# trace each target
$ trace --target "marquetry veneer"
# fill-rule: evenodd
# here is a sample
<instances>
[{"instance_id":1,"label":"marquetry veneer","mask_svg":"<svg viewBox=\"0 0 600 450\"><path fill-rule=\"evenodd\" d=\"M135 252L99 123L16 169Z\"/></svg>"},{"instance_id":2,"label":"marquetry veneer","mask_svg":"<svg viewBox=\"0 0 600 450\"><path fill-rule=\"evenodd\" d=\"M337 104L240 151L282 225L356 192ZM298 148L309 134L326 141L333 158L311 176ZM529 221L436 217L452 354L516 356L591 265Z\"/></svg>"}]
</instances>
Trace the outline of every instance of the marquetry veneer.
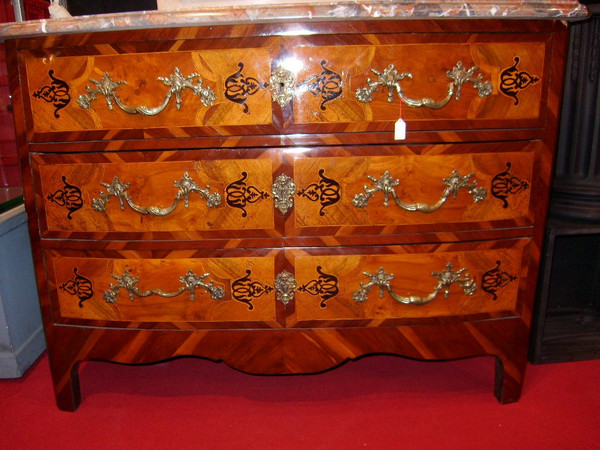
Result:
<instances>
[{"instance_id":1,"label":"marquetry veneer","mask_svg":"<svg viewBox=\"0 0 600 450\"><path fill-rule=\"evenodd\" d=\"M58 408L72 410L80 403L77 366L84 359L146 364L178 356L199 356L221 361L246 372L273 374L319 372L372 352L426 359L446 359L488 355L497 357L496 394L502 403L518 400L526 364L529 331L548 194L563 67L566 26L558 21L465 20L342 21L154 29L23 38L7 41L15 116L38 283ZM394 126L400 115L407 125L406 139L395 139Z\"/></svg>"}]
</instances>

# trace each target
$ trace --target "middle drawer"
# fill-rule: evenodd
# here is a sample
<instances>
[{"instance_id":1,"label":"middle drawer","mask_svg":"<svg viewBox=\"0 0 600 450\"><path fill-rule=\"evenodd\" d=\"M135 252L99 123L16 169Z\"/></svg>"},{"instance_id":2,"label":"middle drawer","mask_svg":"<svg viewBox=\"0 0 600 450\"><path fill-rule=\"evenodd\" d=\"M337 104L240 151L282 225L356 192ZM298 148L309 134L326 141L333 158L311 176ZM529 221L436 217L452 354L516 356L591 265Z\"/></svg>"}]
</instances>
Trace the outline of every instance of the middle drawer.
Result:
<instances>
[{"instance_id":1,"label":"middle drawer","mask_svg":"<svg viewBox=\"0 0 600 450\"><path fill-rule=\"evenodd\" d=\"M333 235L342 236L439 231L441 223L446 231L523 226L531 225L532 212L530 186L534 184L535 165L542 143L507 143L276 149L237 151L198 151L131 153L36 154L32 156L37 207L40 214L40 229L42 238L115 239L230 239Z\"/></svg>"}]
</instances>

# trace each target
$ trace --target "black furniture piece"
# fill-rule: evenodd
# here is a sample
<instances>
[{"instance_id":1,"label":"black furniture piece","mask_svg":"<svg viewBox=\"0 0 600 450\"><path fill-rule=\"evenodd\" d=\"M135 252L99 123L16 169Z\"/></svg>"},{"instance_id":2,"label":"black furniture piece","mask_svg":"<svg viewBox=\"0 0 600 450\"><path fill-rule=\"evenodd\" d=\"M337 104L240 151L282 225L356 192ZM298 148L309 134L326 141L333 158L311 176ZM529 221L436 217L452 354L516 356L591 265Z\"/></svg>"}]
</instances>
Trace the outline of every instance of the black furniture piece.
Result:
<instances>
[{"instance_id":1,"label":"black furniture piece","mask_svg":"<svg viewBox=\"0 0 600 450\"><path fill-rule=\"evenodd\" d=\"M561 124L544 254L542 260L530 355L530 360L535 363L545 363L600 358L600 69L600 3L588 3L592 15L589 20L572 25L561 117Z\"/></svg>"}]
</instances>

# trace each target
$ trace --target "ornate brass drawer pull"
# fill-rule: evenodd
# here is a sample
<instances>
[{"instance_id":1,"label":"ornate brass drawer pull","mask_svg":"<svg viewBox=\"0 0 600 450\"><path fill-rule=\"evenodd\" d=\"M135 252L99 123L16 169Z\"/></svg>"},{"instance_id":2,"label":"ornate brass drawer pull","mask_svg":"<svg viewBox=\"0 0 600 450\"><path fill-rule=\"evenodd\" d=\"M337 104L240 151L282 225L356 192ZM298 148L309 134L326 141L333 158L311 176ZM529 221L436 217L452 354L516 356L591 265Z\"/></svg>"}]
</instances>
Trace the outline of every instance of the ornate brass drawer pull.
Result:
<instances>
[{"instance_id":1,"label":"ornate brass drawer pull","mask_svg":"<svg viewBox=\"0 0 600 450\"><path fill-rule=\"evenodd\" d=\"M213 104L216 98L215 93L208 87L202 87L203 81L199 73L193 73L185 78L176 66L173 73L168 78L162 77L156 78L170 88L162 104L153 108L143 105L132 107L124 104L115 91L121 84L127 84L126 81L113 81L107 71L99 81L92 79L88 80L95 85L95 89L87 86L87 94L83 94L79 96L78 101L79 106L83 109L90 109L92 106L92 101L99 95L103 95L106 99L109 111L113 109L113 103L128 114L140 114L148 116L153 116L158 114L164 110L169 103L172 96L176 97L176 108L180 111L182 102L181 93L184 89L191 89L194 95L199 96L204 106L209 106ZM196 85L194 82L194 78L200 78Z\"/></svg>"},{"instance_id":2,"label":"ornate brass drawer pull","mask_svg":"<svg viewBox=\"0 0 600 450\"><path fill-rule=\"evenodd\" d=\"M104 212L111 196L117 197L119 201L121 210L124 210L124 201L135 211L144 215L165 216L171 213L177 206L181 198L184 197L184 205L187 209L189 205L189 195L192 193L198 193L205 199L209 208L217 208L221 203L221 196L217 193L211 193L209 185L205 189L201 189L191 178L186 172L180 180L174 182L175 187L179 188L175 198L173 204L167 207L163 208L155 206L143 207L135 204L132 199L126 191L130 187L130 183L123 183L116 175L111 184L105 183L100 184L107 188L107 193L99 192L100 198L96 198L92 200L92 208L98 212Z\"/></svg>"},{"instance_id":3,"label":"ornate brass drawer pull","mask_svg":"<svg viewBox=\"0 0 600 450\"><path fill-rule=\"evenodd\" d=\"M463 66L460 60L453 69L446 72L447 77L452 80L449 84L447 94L445 98L437 101L430 98L425 98L417 100L406 97L400 84L403 79L408 78L412 79L412 74L407 72L399 73L391 63L382 73L374 69L370 70L378 76L377 81L371 81L371 79L367 79L367 87L357 89L356 94L357 100L363 103L368 103L372 101L373 93L377 91L380 86L388 89L388 101L393 103L395 91L402 102L412 107L426 107L432 109L440 109L447 105L455 94L456 100L460 100L462 85L466 82L471 82L473 86L478 92L479 97L485 97L491 95L493 88L491 82L487 81L483 81L481 73L476 78L474 74L478 69L477 65L467 70Z\"/></svg>"},{"instance_id":4,"label":"ornate brass drawer pull","mask_svg":"<svg viewBox=\"0 0 600 450\"><path fill-rule=\"evenodd\" d=\"M415 296L411 295L407 296L402 296L395 293L389 283L395 275L386 273L382 266L376 274L362 273L370 279L370 282L366 284L360 282L361 288L353 294L353 301L360 303L365 302L372 287L379 286L379 297L383 298L385 289L395 301L405 304L423 305L429 303L437 296L440 291L444 290L444 296L446 299L449 295L449 288L454 282L458 283L466 295L473 295L477 289L477 285L467 272L462 276L466 269L464 268L454 272L452 263L448 262L444 271L440 272L433 272L430 274L439 280L437 285L431 293L425 297Z\"/></svg>"},{"instance_id":5,"label":"ornate brass drawer pull","mask_svg":"<svg viewBox=\"0 0 600 450\"><path fill-rule=\"evenodd\" d=\"M435 204L430 204L418 203L410 204L402 202L398 197L394 189L400 182L398 179L394 180L387 171L378 179L369 175L367 177L373 181L374 187L364 186L365 193L357 193L353 199L353 205L358 208L363 208L367 206L370 198L374 197L375 193L381 191L384 196L384 205L388 207L390 195L398 207L407 211L415 211L419 212L430 213L435 211L442 207L450 196L456 197L460 189L467 189L473 198L473 202L479 202L485 199L487 192L485 188L477 187L477 181L469 182L474 175L470 173L463 177L459 174L457 170L454 170L450 177L442 181L447 186L441 197Z\"/></svg>"},{"instance_id":6,"label":"ornate brass drawer pull","mask_svg":"<svg viewBox=\"0 0 600 450\"><path fill-rule=\"evenodd\" d=\"M201 288L210 293L212 299L219 300L224 298L225 292L223 288L219 286L214 286L212 280L207 283L203 280L211 275L208 272L200 276L196 275L191 269L186 274L178 279L184 285L176 291L172 292L166 292L159 289L151 289L144 291L139 290L137 286L140 278L132 276L128 269L120 277L111 273L111 276L117 281L117 285L110 284L110 289L104 292L104 299L109 303L116 303L120 292L121 288L125 289L128 293L129 298L132 302L135 296L142 297L147 297L152 295L156 295L167 298L178 296L187 290L190 293L191 301L195 301L195 290Z\"/></svg>"}]
</instances>

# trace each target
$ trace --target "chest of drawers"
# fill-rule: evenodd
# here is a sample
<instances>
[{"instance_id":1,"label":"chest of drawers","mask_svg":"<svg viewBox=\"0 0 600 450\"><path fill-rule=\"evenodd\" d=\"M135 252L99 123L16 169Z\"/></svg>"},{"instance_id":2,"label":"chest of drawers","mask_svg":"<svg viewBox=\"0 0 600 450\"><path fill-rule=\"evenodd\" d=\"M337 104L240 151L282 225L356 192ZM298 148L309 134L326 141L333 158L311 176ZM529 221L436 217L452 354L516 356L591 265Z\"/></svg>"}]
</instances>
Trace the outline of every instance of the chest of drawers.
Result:
<instances>
[{"instance_id":1,"label":"chest of drawers","mask_svg":"<svg viewBox=\"0 0 600 450\"><path fill-rule=\"evenodd\" d=\"M179 27L21 38L8 41L13 100L38 284L58 408L73 411L80 401L76 366L84 359L146 364L184 355L208 358L253 374L317 373L367 354L384 353L422 359L448 359L487 355L497 358L495 393L501 402L517 401L521 390L553 157L567 27L560 21L359 20ZM406 137L394 135L399 117L406 123Z\"/></svg>"}]
</instances>

